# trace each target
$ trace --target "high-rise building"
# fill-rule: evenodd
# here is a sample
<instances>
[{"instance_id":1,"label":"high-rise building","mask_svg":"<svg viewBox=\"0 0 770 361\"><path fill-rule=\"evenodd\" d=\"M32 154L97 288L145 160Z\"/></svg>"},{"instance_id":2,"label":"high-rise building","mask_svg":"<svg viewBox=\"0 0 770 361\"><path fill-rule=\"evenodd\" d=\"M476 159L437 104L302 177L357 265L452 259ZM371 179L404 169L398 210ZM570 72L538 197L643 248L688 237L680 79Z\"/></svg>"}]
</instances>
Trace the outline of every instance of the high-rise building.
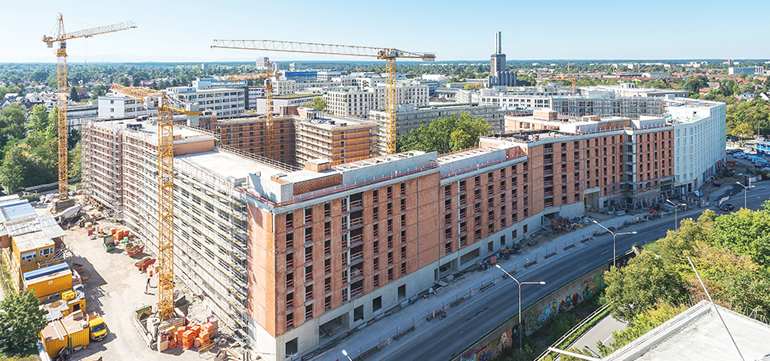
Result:
<instances>
[{"instance_id":1,"label":"high-rise building","mask_svg":"<svg viewBox=\"0 0 770 361\"><path fill-rule=\"evenodd\" d=\"M490 74L487 81L488 87L501 86L515 86L517 82L515 72L510 72L506 70L506 55L502 53L501 46L501 32L497 32L495 38L495 53L491 55L491 65Z\"/></svg>"}]
</instances>

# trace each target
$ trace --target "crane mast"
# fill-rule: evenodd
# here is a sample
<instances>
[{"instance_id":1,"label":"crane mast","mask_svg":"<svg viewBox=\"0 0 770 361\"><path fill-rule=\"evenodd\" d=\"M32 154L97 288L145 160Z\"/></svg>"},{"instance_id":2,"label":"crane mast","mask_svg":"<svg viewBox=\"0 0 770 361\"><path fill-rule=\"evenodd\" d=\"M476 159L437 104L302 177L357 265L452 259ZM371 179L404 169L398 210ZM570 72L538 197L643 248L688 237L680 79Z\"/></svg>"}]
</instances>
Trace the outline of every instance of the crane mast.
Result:
<instances>
[{"instance_id":1,"label":"crane mast","mask_svg":"<svg viewBox=\"0 0 770 361\"><path fill-rule=\"evenodd\" d=\"M385 48L315 43L267 40L219 40L215 39L212 48L220 48L273 51L340 55L372 57L386 61L387 82L386 87L386 110L387 118L385 126L386 140L386 147L389 154L396 153L397 124L396 120L397 110L397 77L396 58L418 58L424 61L435 61L435 53L420 53L408 52L393 48ZM272 103L272 89L268 95L266 83L266 98L269 97L268 103ZM268 110L272 112L272 104L268 104Z\"/></svg>"},{"instance_id":2,"label":"crane mast","mask_svg":"<svg viewBox=\"0 0 770 361\"><path fill-rule=\"evenodd\" d=\"M53 212L58 212L75 202L68 201L68 155L67 106L68 87L67 74L67 63L66 40L78 38L87 38L96 35L131 29L137 27L131 21L93 28L70 33L66 33L63 20L63 16L60 12L55 36L43 36L43 40L50 49L56 41L60 46L56 49L57 63L57 104L58 108L57 117L58 149L58 178L59 198L52 209Z\"/></svg>"},{"instance_id":3,"label":"crane mast","mask_svg":"<svg viewBox=\"0 0 770 361\"><path fill-rule=\"evenodd\" d=\"M174 212L173 193L174 177L173 116L175 112L187 115L196 123L200 113L197 108L197 104L187 104L175 97L146 88L136 87L126 87L114 84L110 90L132 97L148 107L150 99L154 97L158 98L158 205L158 261L159 265L158 276L159 299L158 306L161 320L165 321L175 316L174 305Z\"/></svg>"}]
</instances>

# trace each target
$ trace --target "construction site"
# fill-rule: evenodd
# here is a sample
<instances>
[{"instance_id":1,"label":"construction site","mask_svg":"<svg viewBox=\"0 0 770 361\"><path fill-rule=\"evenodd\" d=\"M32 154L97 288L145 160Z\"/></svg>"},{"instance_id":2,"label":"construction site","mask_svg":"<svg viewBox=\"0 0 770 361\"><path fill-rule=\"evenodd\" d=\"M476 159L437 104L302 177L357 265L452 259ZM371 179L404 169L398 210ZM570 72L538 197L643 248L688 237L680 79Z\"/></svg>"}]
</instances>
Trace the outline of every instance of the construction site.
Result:
<instances>
[{"instance_id":1,"label":"construction site","mask_svg":"<svg viewBox=\"0 0 770 361\"><path fill-rule=\"evenodd\" d=\"M259 40L214 40L213 48L362 56L386 61L385 121L375 122L333 116L299 106L273 107L274 72L233 75L228 80L265 79L265 115L219 113L188 93L113 85L111 95L127 97L151 112L141 116L93 120L82 126L82 185L78 194L70 192L68 182L66 112L59 112L59 192L33 205L11 198L0 200L0 208L6 206L2 244L3 260L14 268L15 290L34 289L41 300L49 303L50 324L39 336L47 354L53 358L85 350L88 356L138 360L160 357L266 360L305 359L319 355L342 339L452 282L455 275L472 268L534 236L545 225L562 232L560 220L582 216L586 209L602 210L634 196L648 203L671 191L673 124L663 119L622 120L587 117L578 121L555 122L555 114L543 114L545 119L518 119L518 133L483 136L479 147L441 155L419 151L396 152L398 92L396 58L435 60L435 53L410 53L397 49ZM66 40L133 28L129 23L65 34L60 16L58 36L43 39L61 44L58 51L61 109L66 109ZM615 166L616 159L640 164L640 168Z\"/></svg>"}]
</instances>

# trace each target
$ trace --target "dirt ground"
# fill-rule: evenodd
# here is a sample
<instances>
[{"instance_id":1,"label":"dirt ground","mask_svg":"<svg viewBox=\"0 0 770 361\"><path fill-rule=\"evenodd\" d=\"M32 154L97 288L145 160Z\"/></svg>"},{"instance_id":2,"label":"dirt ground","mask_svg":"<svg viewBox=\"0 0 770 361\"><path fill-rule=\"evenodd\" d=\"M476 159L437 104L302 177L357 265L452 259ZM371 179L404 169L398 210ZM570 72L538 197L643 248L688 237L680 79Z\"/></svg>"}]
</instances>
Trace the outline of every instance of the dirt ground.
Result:
<instances>
[{"instance_id":1,"label":"dirt ground","mask_svg":"<svg viewBox=\"0 0 770 361\"><path fill-rule=\"evenodd\" d=\"M193 349L182 352L182 347L175 348L172 354L153 351L148 348L133 323L133 310L142 305L155 305L158 301L156 276L150 279L149 293L144 293L148 278L147 272L140 272L133 264L149 254L144 253L131 258L124 251L124 245L119 245L112 251L106 253L101 244L101 238L89 239L86 228L75 226L66 231L65 242L75 255L71 261L85 265L85 273L90 277L83 282L86 296L86 307L88 311L98 311L102 316L110 333L102 342L91 342L87 348L73 355L72 360L80 360L97 359L102 356L104 360L147 360L151 359L196 360L215 357L210 352L202 357ZM98 226L108 228L116 227L112 221L100 220ZM49 212L45 209L38 208L38 212Z\"/></svg>"}]
</instances>

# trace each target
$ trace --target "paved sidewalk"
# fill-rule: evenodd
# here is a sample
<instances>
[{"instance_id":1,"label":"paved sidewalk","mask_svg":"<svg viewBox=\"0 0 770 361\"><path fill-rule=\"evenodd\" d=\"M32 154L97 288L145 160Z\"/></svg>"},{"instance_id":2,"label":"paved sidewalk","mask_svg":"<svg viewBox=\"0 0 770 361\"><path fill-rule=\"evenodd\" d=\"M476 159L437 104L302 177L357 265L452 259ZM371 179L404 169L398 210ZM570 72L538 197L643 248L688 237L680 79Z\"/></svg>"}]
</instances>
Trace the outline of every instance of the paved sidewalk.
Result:
<instances>
[{"instance_id":1,"label":"paved sidewalk","mask_svg":"<svg viewBox=\"0 0 770 361\"><path fill-rule=\"evenodd\" d=\"M405 329L416 328L404 338L411 338L415 335L431 331L437 322L426 321L426 317L434 310L446 309L447 313L458 311L449 305L462 297L471 298L466 301L468 305L477 302L491 292L485 292L481 298L471 296L479 294L479 288L501 278L503 274L496 270L489 269L481 272L470 272L438 290L437 294L416 301L399 311L367 326L363 329L354 333L334 347L316 356L311 360L336 360L341 354L341 350L346 350L351 357L356 357L379 344L384 346L395 341L392 337ZM560 236L550 241L541 241L533 246L524 246L520 253L500 262L500 266L510 272L521 272L542 267L557 261L570 253L561 251L566 247L578 247L582 245L581 241L591 238L595 232L606 233L601 227L595 224L591 224ZM602 221L604 226L620 228L626 221L632 222L637 219L637 215L627 215ZM367 359L371 361L386 355L379 351ZM537 264L529 267L523 267L528 262ZM555 252L556 256L545 258Z\"/></svg>"}]
</instances>

